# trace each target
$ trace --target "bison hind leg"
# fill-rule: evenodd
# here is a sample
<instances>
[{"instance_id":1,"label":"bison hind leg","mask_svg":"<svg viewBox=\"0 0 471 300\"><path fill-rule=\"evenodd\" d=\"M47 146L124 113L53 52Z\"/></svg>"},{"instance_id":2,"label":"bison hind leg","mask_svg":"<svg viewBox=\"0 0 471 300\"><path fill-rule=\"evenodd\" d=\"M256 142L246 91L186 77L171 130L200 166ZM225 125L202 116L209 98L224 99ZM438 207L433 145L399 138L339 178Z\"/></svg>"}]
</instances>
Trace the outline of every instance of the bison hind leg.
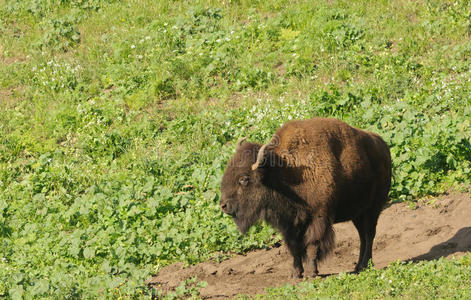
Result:
<instances>
[{"instance_id":1,"label":"bison hind leg","mask_svg":"<svg viewBox=\"0 0 471 300\"><path fill-rule=\"evenodd\" d=\"M334 246L335 235L330 221L324 218L316 218L310 225L307 230L305 235L306 253L306 275L310 277L314 277L318 275L318 262L323 260L331 253Z\"/></svg>"},{"instance_id":2,"label":"bison hind leg","mask_svg":"<svg viewBox=\"0 0 471 300\"><path fill-rule=\"evenodd\" d=\"M372 249L373 243L376 233L376 229L377 221L379 216L379 212L373 211L375 212L368 212L353 220L354 225L358 231L360 239L360 250L359 259L354 271L355 272L359 272L364 269L368 267L369 261L372 260Z\"/></svg>"}]
</instances>

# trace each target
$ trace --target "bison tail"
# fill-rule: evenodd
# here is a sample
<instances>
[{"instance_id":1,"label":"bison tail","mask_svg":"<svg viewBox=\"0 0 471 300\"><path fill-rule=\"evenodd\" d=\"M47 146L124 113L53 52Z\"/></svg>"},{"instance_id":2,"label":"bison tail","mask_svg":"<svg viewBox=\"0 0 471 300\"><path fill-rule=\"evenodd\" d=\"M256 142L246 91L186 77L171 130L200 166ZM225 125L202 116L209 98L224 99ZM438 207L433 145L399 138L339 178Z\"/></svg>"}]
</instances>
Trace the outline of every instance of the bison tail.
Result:
<instances>
[{"instance_id":1,"label":"bison tail","mask_svg":"<svg viewBox=\"0 0 471 300\"><path fill-rule=\"evenodd\" d=\"M328 257L331 253L334 247L335 237L335 233L333 229L332 224L330 221L323 218L315 218L308 228L305 235L305 244L308 248L310 244L311 245L315 245L317 249L317 260L321 261Z\"/></svg>"}]
</instances>

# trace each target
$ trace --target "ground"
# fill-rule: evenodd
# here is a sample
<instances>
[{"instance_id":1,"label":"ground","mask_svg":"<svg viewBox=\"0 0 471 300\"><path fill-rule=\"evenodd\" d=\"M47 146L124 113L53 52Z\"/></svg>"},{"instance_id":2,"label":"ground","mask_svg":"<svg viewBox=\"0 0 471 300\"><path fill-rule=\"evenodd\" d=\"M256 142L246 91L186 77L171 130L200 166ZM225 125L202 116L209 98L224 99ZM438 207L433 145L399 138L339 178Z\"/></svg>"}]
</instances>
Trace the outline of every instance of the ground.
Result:
<instances>
[{"instance_id":1,"label":"ground","mask_svg":"<svg viewBox=\"0 0 471 300\"><path fill-rule=\"evenodd\" d=\"M373 257L376 268L385 268L390 263L398 260L403 261L433 260L442 257L460 256L471 249L471 195L462 193L453 193L436 198L432 198L421 201L417 204L398 203L389 205L382 213L378 222L376 238L374 244ZM193 266L183 268L181 262L171 265L161 270L158 275L149 281L149 285L165 291L173 290L182 281L196 275L199 280L207 281L208 285L200 290L202 299L220 299L232 297L241 294L263 293L265 288L300 282L302 280L293 280L288 277L291 264L291 259L284 245L276 245L269 248L250 252L245 255L238 255L222 262L206 262ZM334 275L340 272L352 272L357 259L359 251L359 240L356 230L351 222L335 224L336 240L336 246L332 255L319 266L320 276L327 276Z\"/></svg>"}]
</instances>

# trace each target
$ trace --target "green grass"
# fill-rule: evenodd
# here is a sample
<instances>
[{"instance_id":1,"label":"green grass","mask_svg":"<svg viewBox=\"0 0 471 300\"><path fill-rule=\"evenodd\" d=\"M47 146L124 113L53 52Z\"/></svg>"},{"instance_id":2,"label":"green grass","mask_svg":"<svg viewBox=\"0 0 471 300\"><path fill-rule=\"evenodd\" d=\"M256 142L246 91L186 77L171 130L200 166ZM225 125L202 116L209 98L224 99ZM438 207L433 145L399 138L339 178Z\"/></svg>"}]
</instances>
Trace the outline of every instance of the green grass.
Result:
<instances>
[{"instance_id":1,"label":"green grass","mask_svg":"<svg viewBox=\"0 0 471 300\"><path fill-rule=\"evenodd\" d=\"M163 266L176 261L195 263L209 258L218 251L241 252L279 240L272 228L262 225L255 227L244 237L238 233L233 222L218 211L219 184L226 162L234 150L234 143L241 135L265 143L281 124L290 119L329 116L340 118L353 125L380 133L391 147L394 169L392 201L413 201L419 197L441 193L449 189L468 189L471 178L471 60L471 4L467 1L373 1L226 1L0 0L0 202L0 296L33 298L50 297L133 297L150 294L142 282ZM428 265L416 265L424 275ZM458 262L450 262L451 268L460 269ZM412 266L400 266L406 273Z\"/></svg>"},{"instance_id":2,"label":"green grass","mask_svg":"<svg viewBox=\"0 0 471 300\"><path fill-rule=\"evenodd\" d=\"M465 256L458 259L448 260L443 258L435 261L414 263L407 264L398 262L392 264L384 270L376 270L372 268L355 275L343 273L323 279L310 280L297 285L288 285L278 288L270 288L265 295L259 295L251 298L262 299L468 299L471 295L471 256ZM244 295L238 298L249 298Z\"/></svg>"}]
</instances>

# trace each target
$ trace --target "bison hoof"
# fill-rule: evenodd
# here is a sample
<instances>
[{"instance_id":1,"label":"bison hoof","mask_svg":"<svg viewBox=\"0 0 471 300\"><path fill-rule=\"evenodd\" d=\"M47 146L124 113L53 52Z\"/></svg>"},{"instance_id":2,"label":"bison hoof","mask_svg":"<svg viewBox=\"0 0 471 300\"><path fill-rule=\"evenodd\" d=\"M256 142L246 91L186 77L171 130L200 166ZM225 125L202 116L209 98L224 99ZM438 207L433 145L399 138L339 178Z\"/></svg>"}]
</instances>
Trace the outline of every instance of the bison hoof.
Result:
<instances>
[{"instance_id":1,"label":"bison hoof","mask_svg":"<svg viewBox=\"0 0 471 300\"><path fill-rule=\"evenodd\" d=\"M364 270L368 268L368 266L362 266L356 265L355 270L354 268L354 273L359 273Z\"/></svg>"},{"instance_id":2,"label":"bison hoof","mask_svg":"<svg viewBox=\"0 0 471 300\"><path fill-rule=\"evenodd\" d=\"M305 274L305 277L308 278L314 278L318 276L319 274L319 272L317 271L315 272L309 272Z\"/></svg>"},{"instance_id":3,"label":"bison hoof","mask_svg":"<svg viewBox=\"0 0 471 300\"><path fill-rule=\"evenodd\" d=\"M298 270L294 270L296 271L292 271L290 277L290 278L294 279L298 279L303 278L303 272Z\"/></svg>"}]
</instances>

